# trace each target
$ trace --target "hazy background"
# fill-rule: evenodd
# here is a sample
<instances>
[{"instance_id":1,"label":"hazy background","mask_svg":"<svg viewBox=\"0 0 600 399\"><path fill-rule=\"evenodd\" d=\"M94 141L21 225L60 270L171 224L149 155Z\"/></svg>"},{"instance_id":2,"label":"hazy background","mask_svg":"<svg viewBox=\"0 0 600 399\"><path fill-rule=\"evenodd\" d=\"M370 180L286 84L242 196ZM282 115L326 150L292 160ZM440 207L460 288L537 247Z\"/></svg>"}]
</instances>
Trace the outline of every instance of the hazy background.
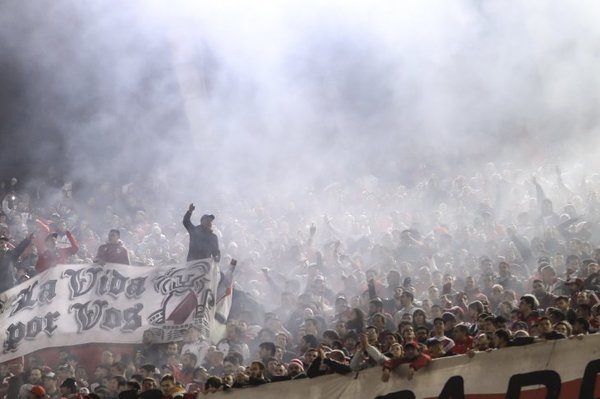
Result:
<instances>
[{"instance_id":1,"label":"hazy background","mask_svg":"<svg viewBox=\"0 0 600 399\"><path fill-rule=\"evenodd\" d=\"M600 3L589 1L308 1L154 1L78 0L34 1L4 0L0 2L0 166L3 177L68 173L74 176L79 187L96 186L106 179L123 182L152 176L179 188L180 201L208 196L207 191L228 199L304 189L372 174L411 186L425 163L439 175L466 173L490 161L534 168L547 162L559 163L566 169L575 162L592 162L596 156L600 86Z\"/></svg>"}]
</instances>

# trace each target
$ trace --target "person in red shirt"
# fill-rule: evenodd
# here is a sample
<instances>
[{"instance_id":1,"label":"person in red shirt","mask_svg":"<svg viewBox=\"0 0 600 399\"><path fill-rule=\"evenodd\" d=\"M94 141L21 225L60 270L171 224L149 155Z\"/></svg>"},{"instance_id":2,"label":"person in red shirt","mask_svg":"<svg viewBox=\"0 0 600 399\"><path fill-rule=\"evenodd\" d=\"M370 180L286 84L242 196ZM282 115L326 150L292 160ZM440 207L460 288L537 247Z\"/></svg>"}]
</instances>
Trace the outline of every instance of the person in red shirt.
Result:
<instances>
[{"instance_id":1,"label":"person in red shirt","mask_svg":"<svg viewBox=\"0 0 600 399\"><path fill-rule=\"evenodd\" d=\"M416 371L427 366L431 360L431 356L420 352L419 345L414 342L409 342L404 345L404 357L394 357L391 359L385 361L383 365L383 371L382 380L389 379L389 371L396 369L400 364L409 363L408 380L412 379L415 371Z\"/></svg>"},{"instance_id":2,"label":"person in red shirt","mask_svg":"<svg viewBox=\"0 0 600 399\"><path fill-rule=\"evenodd\" d=\"M111 229L108 235L108 242L99 247L94 262L103 265L107 263L113 263L129 265L130 264L128 250L124 247L123 243L120 239L120 231L116 229Z\"/></svg>"},{"instance_id":3,"label":"person in red shirt","mask_svg":"<svg viewBox=\"0 0 600 399\"><path fill-rule=\"evenodd\" d=\"M465 354L473 348L473 338L468 334L469 330L466 324L458 324L454 329L454 339L455 345L452 349L452 352L456 354Z\"/></svg>"},{"instance_id":4,"label":"person in red shirt","mask_svg":"<svg viewBox=\"0 0 600 399\"><path fill-rule=\"evenodd\" d=\"M192 353L188 352L181 355L181 367L178 371L177 376L177 381L178 381L185 385L192 383L194 375L196 365L197 361L197 356Z\"/></svg>"},{"instance_id":5,"label":"person in red shirt","mask_svg":"<svg viewBox=\"0 0 600 399\"><path fill-rule=\"evenodd\" d=\"M73 236L70 231L66 230L65 233L70 243L70 247L64 248L57 248L56 241L57 243L58 233L52 233L47 236L45 240L46 249L39 255L36 267L36 272L40 273L59 264L67 263L69 257L77 253L79 249L78 241Z\"/></svg>"},{"instance_id":6,"label":"person in red shirt","mask_svg":"<svg viewBox=\"0 0 600 399\"><path fill-rule=\"evenodd\" d=\"M390 350L391 358L386 358L383 368L381 380L384 382L388 382L390 377L392 367L396 367L403 362L404 358L404 350L402 344L397 342L391 345Z\"/></svg>"},{"instance_id":7,"label":"person in red shirt","mask_svg":"<svg viewBox=\"0 0 600 399\"><path fill-rule=\"evenodd\" d=\"M539 313L537 312L538 304L537 298L531 294L527 294L520 297L518 316L518 321L524 322L528 325L528 329L530 329L539 322Z\"/></svg>"}]
</instances>

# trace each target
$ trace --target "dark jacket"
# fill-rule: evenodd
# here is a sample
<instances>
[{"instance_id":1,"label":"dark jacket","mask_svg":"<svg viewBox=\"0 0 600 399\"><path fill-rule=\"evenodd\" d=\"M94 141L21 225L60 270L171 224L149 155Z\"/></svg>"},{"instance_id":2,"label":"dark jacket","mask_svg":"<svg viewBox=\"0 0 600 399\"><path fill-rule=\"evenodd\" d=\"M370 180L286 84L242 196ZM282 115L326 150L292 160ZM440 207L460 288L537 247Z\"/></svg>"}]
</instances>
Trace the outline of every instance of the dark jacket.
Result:
<instances>
[{"instance_id":1,"label":"dark jacket","mask_svg":"<svg viewBox=\"0 0 600 399\"><path fill-rule=\"evenodd\" d=\"M309 378L313 378L332 373L345 374L352 372L352 369L347 365L328 358L322 359L317 357L311 364L307 370L306 369L306 374ZM320 366L322 363L327 366L327 370L321 370Z\"/></svg>"},{"instance_id":2,"label":"dark jacket","mask_svg":"<svg viewBox=\"0 0 600 399\"><path fill-rule=\"evenodd\" d=\"M307 378L307 375L303 372L299 374L293 377L292 377L288 375L282 376L274 376L270 379L272 383L276 382L287 381L303 379Z\"/></svg>"},{"instance_id":3,"label":"dark jacket","mask_svg":"<svg viewBox=\"0 0 600 399\"><path fill-rule=\"evenodd\" d=\"M599 294L600 290L600 273L596 273L592 274L587 277L584 282L584 288L587 289L592 290Z\"/></svg>"},{"instance_id":4,"label":"dark jacket","mask_svg":"<svg viewBox=\"0 0 600 399\"><path fill-rule=\"evenodd\" d=\"M218 237L213 232L206 229L201 225L195 226L191 223L191 211L187 211L184 216L183 220L183 224L189 234L190 238L189 249L187 259L188 261L209 258L214 258L217 263L220 259L220 252L218 242Z\"/></svg>"},{"instance_id":5,"label":"dark jacket","mask_svg":"<svg viewBox=\"0 0 600 399\"><path fill-rule=\"evenodd\" d=\"M31 242L31 238L25 238L18 246L13 249L10 249L5 252L0 252L0 293L14 287L15 281L14 264Z\"/></svg>"},{"instance_id":6,"label":"dark jacket","mask_svg":"<svg viewBox=\"0 0 600 399\"><path fill-rule=\"evenodd\" d=\"M507 347L522 346L523 346L535 343L535 337L527 336L523 336L525 337L516 337L512 339L507 343Z\"/></svg>"},{"instance_id":7,"label":"dark jacket","mask_svg":"<svg viewBox=\"0 0 600 399\"><path fill-rule=\"evenodd\" d=\"M20 387L26 382L26 378L25 373L20 373L15 376L11 377L8 381L8 389L6 395L6 399L18 399Z\"/></svg>"},{"instance_id":8,"label":"dark jacket","mask_svg":"<svg viewBox=\"0 0 600 399\"><path fill-rule=\"evenodd\" d=\"M270 380L265 378L260 378L250 377L248 381L244 383L235 382L233 385L233 388L241 388L249 386L256 386L265 384L270 382Z\"/></svg>"}]
</instances>

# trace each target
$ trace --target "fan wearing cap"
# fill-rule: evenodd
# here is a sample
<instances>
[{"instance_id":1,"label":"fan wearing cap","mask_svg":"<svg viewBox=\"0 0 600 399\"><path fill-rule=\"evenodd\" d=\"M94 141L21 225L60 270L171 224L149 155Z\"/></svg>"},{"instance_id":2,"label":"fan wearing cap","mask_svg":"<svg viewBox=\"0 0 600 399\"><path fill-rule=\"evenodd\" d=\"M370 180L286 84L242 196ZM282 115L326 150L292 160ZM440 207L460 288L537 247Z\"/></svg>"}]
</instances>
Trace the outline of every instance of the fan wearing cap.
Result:
<instances>
[{"instance_id":1,"label":"fan wearing cap","mask_svg":"<svg viewBox=\"0 0 600 399\"><path fill-rule=\"evenodd\" d=\"M220 261L221 254L219 249L218 238L212 231L212 223L216 216L209 214L202 215L200 225L194 226L191 221L191 216L195 209L194 204L190 204L188 210L185 214L183 220L183 224L190 236L189 250L188 252L187 261L197 260L209 258L213 258L216 262Z\"/></svg>"},{"instance_id":2,"label":"fan wearing cap","mask_svg":"<svg viewBox=\"0 0 600 399\"><path fill-rule=\"evenodd\" d=\"M285 369L285 373L282 375L275 375L270 378L271 382L287 381L292 380L308 378L304 370L304 364L299 358L295 358L290 360L290 361Z\"/></svg>"},{"instance_id":3,"label":"fan wearing cap","mask_svg":"<svg viewBox=\"0 0 600 399\"><path fill-rule=\"evenodd\" d=\"M301 360L297 358L294 358L289 362L288 367L288 377L293 380L307 378L304 370L304 366Z\"/></svg>"},{"instance_id":4,"label":"fan wearing cap","mask_svg":"<svg viewBox=\"0 0 600 399\"><path fill-rule=\"evenodd\" d=\"M0 293L12 288L15 284L14 265L17 260L29 245L33 238L33 234L31 234L19 243L14 249L10 249L8 236L0 236Z\"/></svg>"}]
</instances>

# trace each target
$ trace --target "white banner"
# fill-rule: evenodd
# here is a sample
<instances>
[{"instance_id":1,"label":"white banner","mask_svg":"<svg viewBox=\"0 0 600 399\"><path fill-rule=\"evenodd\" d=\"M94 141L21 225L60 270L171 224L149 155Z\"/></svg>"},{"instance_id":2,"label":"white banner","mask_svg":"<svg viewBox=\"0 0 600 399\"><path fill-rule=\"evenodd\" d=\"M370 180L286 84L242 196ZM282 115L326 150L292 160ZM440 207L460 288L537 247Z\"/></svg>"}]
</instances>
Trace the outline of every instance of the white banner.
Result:
<instances>
[{"instance_id":1,"label":"white banner","mask_svg":"<svg viewBox=\"0 0 600 399\"><path fill-rule=\"evenodd\" d=\"M116 264L96 265L59 265L5 292L0 295L0 331L4 332L3 348L0 358L1 362L45 348L91 343L132 343L177 341L191 327L198 328L206 338L210 338L210 332L215 321L214 314L219 272L218 267L209 259L159 267L128 266Z\"/></svg>"},{"instance_id":2,"label":"white banner","mask_svg":"<svg viewBox=\"0 0 600 399\"><path fill-rule=\"evenodd\" d=\"M226 397L230 399L254 397L265 399L307 399L422 399L426 398L479 399L535 399L541 398L554 399L596 398L600 392L600 381L595 388L595 396L593 385L599 379L600 364L600 335L596 334L581 339L558 340L476 354L473 358L463 355L434 360L427 367L416 372L412 380L407 379L407 365L400 366L386 384L380 380L382 372L380 367L346 375L332 375L294 381L273 383L251 388L240 389L214 395L215 398ZM540 385L548 385L551 392L547 397ZM582 388L586 394L579 397ZM523 393L519 396L520 386Z\"/></svg>"}]
</instances>

